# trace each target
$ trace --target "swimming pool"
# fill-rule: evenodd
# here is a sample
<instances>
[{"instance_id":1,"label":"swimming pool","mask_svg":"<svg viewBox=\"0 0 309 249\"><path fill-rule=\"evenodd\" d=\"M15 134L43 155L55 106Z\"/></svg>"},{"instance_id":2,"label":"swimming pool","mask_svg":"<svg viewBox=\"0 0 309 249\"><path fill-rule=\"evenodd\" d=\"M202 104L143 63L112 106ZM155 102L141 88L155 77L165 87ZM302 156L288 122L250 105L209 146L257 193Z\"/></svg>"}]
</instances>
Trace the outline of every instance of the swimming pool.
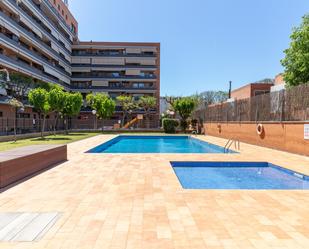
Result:
<instances>
[{"instance_id":1,"label":"swimming pool","mask_svg":"<svg viewBox=\"0 0 309 249\"><path fill-rule=\"evenodd\" d=\"M188 189L296 189L309 189L309 177L287 169L265 162L170 162L183 188Z\"/></svg>"},{"instance_id":2,"label":"swimming pool","mask_svg":"<svg viewBox=\"0 0 309 249\"><path fill-rule=\"evenodd\" d=\"M208 143L198 139L188 136L127 136L121 135L102 144L88 151L88 153L224 153L224 148L213 144ZM228 149L227 153L236 153L233 151Z\"/></svg>"}]
</instances>

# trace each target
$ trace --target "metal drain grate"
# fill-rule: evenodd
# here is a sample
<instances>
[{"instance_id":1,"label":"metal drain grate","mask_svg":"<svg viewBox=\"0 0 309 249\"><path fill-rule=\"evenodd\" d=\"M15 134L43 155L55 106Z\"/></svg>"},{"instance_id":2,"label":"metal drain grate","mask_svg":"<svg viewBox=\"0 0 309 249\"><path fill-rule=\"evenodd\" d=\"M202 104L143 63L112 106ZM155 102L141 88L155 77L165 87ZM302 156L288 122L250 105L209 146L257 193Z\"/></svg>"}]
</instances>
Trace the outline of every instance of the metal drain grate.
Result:
<instances>
[{"instance_id":1,"label":"metal drain grate","mask_svg":"<svg viewBox=\"0 0 309 249\"><path fill-rule=\"evenodd\" d=\"M60 218L60 213L56 212L50 212L46 213L0 213L0 241L28 242L35 241L39 241L56 222Z\"/></svg>"}]
</instances>

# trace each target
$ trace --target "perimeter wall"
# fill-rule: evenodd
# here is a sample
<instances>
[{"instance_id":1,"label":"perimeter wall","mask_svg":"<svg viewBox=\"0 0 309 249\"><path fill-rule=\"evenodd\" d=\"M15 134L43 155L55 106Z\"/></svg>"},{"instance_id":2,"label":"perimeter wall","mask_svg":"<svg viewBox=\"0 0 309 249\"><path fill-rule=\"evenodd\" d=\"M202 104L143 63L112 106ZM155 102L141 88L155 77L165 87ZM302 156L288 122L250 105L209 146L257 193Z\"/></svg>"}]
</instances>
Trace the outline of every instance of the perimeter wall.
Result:
<instances>
[{"instance_id":1,"label":"perimeter wall","mask_svg":"<svg viewBox=\"0 0 309 249\"><path fill-rule=\"evenodd\" d=\"M220 137L228 139L231 138L236 138L243 142L247 143L271 148L299 154L309 156L309 140L304 140L304 124L309 124L309 121L301 122L259 122L263 124L264 130L262 134L258 135L256 130L257 124L254 122L232 122L210 122L204 123L205 134L208 135Z\"/></svg>"}]
</instances>

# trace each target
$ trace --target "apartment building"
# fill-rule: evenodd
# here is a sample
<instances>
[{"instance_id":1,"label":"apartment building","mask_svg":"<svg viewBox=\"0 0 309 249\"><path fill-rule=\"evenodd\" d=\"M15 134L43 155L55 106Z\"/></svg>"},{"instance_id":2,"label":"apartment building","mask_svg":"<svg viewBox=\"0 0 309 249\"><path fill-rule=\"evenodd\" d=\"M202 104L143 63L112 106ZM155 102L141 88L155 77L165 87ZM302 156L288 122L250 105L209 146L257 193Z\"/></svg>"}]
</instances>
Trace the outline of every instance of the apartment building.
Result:
<instances>
[{"instance_id":1,"label":"apartment building","mask_svg":"<svg viewBox=\"0 0 309 249\"><path fill-rule=\"evenodd\" d=\"M160 43L135 43L113 42L91 42L77 42L72 45L72 73L71 90L80 92L85 95L90 92L103 92L108 94L114 99L120 95L127 94L131 95L137 100L142 96L149 95L157 98L157 110L154 114L158 120L160 89ZM113 117L118 120L121 117Z\"/></svg>"},{"instance_id":2,"label":"apartment building","mask_svg":"<svg viewBox=\"0 0 309 249\"><path fill-rule=\"evenodd\" d=\"M81 92L84 96L91 92L105 92L113 98L122 94L130 94L137 99L141 96L148 95L156 97L158 105L153 115L158 119L160 90L160 43L95 42L84 42L78 40L78 24L74 17L69 10L67 1L59 0L0 0L0 68L30 76L35 80L62 85L68 91ZM90 111L84 108L84 113Z\"/></svg>"}]
</instances>

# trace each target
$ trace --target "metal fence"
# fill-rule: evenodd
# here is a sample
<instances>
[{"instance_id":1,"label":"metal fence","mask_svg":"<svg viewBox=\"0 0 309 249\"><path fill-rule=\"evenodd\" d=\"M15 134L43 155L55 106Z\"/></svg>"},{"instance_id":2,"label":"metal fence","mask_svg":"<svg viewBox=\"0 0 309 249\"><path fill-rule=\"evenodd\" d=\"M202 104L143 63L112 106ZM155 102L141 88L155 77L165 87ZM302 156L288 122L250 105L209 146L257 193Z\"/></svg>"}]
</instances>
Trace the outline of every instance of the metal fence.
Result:
<instances>
[{"instance_id":1,"label":"metal fence","mask_svg":"<svg viewBox=\"0 0 309 249\"><path fill-rule=\"evenodd\" d=\"M232 102L227 102L210 106L206 106L197 110L195 113L195 118L203 122L217 122L221 121L223 122L234 121L238 122L247 121L252 121L256 122L261 121L275 121L279 122L284 121L305 121L309 120L309 84L305 84L299 86L267 94L260 95L250 98L237 100Z\"/></svg>"},{"instance_id":2,"label":"metal fence","mask_svg":"<svg viewBox=\"0 0 309 249\"><path fill-rule=\"evenodd\" d=\"M10 135L14 134L14 124L16 121L16 130L17 134L34 133L41 132L43 121L42 119L20 118L0 118L0 135ZM115 124L118 124L118 120L103 120L95 119L94 116L92 118L86 119L72 118L67 121L63 119L57 119L56 130L65 130L66 126L65 122L69 122L67 124L68 129L77 130L101 130L103 126L105 130L106 129L113 129ZM140 128L142 129L147 128L159 128L159 121L155 119L150 121L145 120L140 120L131 127L136 129ZM48 131L53 132L55 124L55 119L46 119L44 129L44 131Z\"/></svg>"}]
</instances>

